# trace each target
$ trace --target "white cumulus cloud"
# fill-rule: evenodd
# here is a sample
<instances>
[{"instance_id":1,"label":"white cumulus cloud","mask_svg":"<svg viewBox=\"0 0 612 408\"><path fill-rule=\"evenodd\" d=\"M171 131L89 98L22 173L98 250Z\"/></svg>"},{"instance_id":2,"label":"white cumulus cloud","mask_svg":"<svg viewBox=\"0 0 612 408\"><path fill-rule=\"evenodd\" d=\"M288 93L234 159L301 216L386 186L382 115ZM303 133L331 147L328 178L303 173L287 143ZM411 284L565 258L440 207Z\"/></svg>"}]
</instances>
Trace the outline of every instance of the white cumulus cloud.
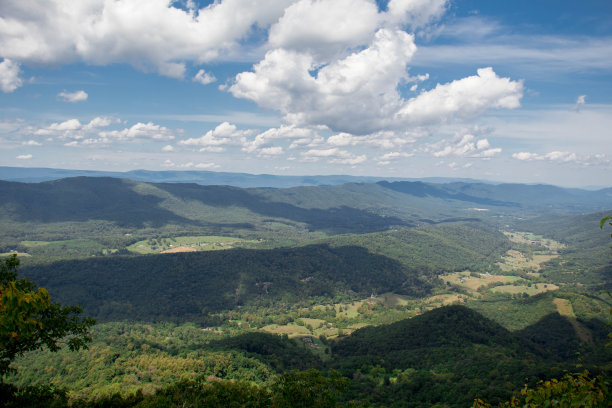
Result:
<instances>
[{"instance_id":1,"label":"white cumulus cloud","mask_svg":"<svg viewBox=\"0 0 612 408\"><path fill-rule=\"evenodd\" d=\"M61 92L57 95L58 100L62 101L67 102L73 103L86 101L88 99L88 95L85 91L81 90L80 90L73 92L69 92L65 91Z\"/></svg>"},{"instance_id":2,"label":"white cumulus cloud","mask_svg":"<svg viewBox=\"0 0 612 408\"><path fill-rule=\"evenodd\" d=\"M438 84L434 89L425 92L407 101L397 114L398 118L403 119L410 123L420 124L435 123L455 117L464 118L473 118L489 108L506 108L511 109L519 107L523 91L523 85L521 81L513 81L508 78L502 78L496 75L491 67L477 69L477 75L468 77L445 84Z\"/></svg>"},{"instance_id":3,"label":"white cumulus cloud","mask_svg":"<svg viewBox=\"0 0 612 408\"><path fill-rule=\"evenodd\" d=\"M4 58L4 59L0 64L0 88L3 92L10 93L22 86L23 82L21 78L19 77L20 73L20 68L19 64L9 59Z\"/></svg>"},{"instance_id":4,"label":"white cumulus cloud","mask_svg":"<svg viewBox=\"0 0 612 408\"><path fill-rule=\"evenodd\" d=\"M290 148L294 148L301 145L308 145L318 138L317 132L311 129L297 127L293 125L284 125L278 128L272 128L256 135L256 137L252 140L243 140L243 151L250 153L266 148L271 148L273 143L278 140L294 140Z\"/></svg>"},{"instance_id":5,"label":"white cumulus cloud","mask_svg":"<svg viewBox=\"0 0 612 408\"><path fill-rule=\"evenodd\" d=\"M143 123L139 122L132 126L121 130L103 131L99 133L100 137L107 139L127 140L140 139L167 140L172 140L175 138L174 134L183 132L179 130L173 130L163 126L152 123L153 122Z\"/></svg>"},{"instance_id":6,"label":"white cumulus cloud","mask_svg":"<svg viewBox=\"0 0 612 408\"><path fill-rule=\"evenodd\" d=\"M23 160L28 160L33 158L32 154L23 154L25 155L20 155L16 156L16 159Z\"/></svg>"},{"instance_id":7,"label":"white cumulus cloud","mask_svg":"<svg viewBox=\"0 0 612 408\"><path fill-rule=\"evenodd\" d=\"M232 146L240 145L245 142L245 137L253 133L253 130L240 130L234 125L227 122L223 122L214 129L208 131L202 136L198 138L191 138L179 141L178 144L186 146L202 146L205 148L209 147ZM202 151L206 151L203 148Z\"/></svg>"},{"instance_id":8,"label":"white cumulus cloud","mask_svg":"<svg viewBox=\"0 0 612 408\"><path fill-rule=\"evenodd\" d=\"M309 53L278 49L268 52L263 60L254 66L254 71L238 74L235 82L229 89L234 96L252 100L263 107L279 110L288 122L298 126L311 125L324 125L334 130L357 134L370 133L388 125L400 102L397 86L400 80L407 77L406 65L416 50L413 36L398 30L381 29L375 35L368 48L334 61L320 68L315 77L311 72L316 66L313 56Z\"/></svg>"},{"instance_id":9,"label":"white cumulus cloud","mask_svg":"<svg viewBox=\"0 0 612 408\"><path fill-rule=\"evenodd\" d=\"M80 1L46 0L42 10L39 0L3 0L0 4L0 55L19 62L66 64L77 60L92 64L127 63L146 71L154 70L166 76L182 78L185 71L184 61L195 61L199 63L212 60L223 54L230 54L239 46L242 39L256 27L267 27L278 20L291 0L268 1L264 0L229 0L217 1L198 10L194 8L184 10L173 6L174 2L166 0L84 0Z\"/></svg>"},{"instance_id":10,"label":"white cumulus cloud","mask_svg":"<svg viewBox=\"0 0 612 408\"><path fill-rule=\"evenodd\" d=\"M216 80L215 76L210 73L209 73L202 69L200 69L195 76L194 75L193 81L205 85L215 82Z\"/></svg>"},{"instance_id":11,"label":"white cumulus cloud","mask_svg":"<svg viewBox=\"0 0 612 408\"><path fill-rule=\"evenodd\" d=\"M367 43L378 24L379 17L376 4L369 0L300 0L288 7L278 22L271 27L269 37L269 43L272 48L281 48L302 51L307 50L312 52L316 55L321 54L326 56L341 52L348 48Z\"/></svg>"},{"instance_id":12,"label":"white cumulus cloud","mask_svg":"<svg viewBox=\"0 0 612 408\"><path fill-rule=\"evenodd\" d=\"M482 138L478 139L475 135L469 133L467 134L459 134L450 140L446 139L439 142L427 145L423 149L424 151L430 153L435 157L441 158L449 156L453 156L479 158L490 158L501 153L502 148L492 148L487 138Z\"/></svg>"},{"instance_id":13,"label":"white cumulus cloud","mask_svg":"<svg viewBox=\"0 0 612 408\"><path fill-rule=\"evenodd\" d=\"M388 11L385 16L390 22L397 24L406 24L414 28L422 27L441 17L444 13L448 5L448 0L390 0L388 4Z\"/></svg>"}]
</instances>

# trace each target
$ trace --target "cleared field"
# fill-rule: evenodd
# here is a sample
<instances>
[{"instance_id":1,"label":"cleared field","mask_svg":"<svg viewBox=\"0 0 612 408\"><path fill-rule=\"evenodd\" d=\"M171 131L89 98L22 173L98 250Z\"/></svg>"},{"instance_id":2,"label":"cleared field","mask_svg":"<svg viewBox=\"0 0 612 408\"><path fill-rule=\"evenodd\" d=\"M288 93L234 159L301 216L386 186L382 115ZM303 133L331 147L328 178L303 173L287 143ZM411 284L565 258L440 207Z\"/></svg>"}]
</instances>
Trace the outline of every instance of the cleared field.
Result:
<instances>
[{"instance_id":1,"label":"cleared field","mask_svg":"<svg viewBox=\"0 0 612 408\"><path fill-rule=\"evenodd\" d=\"M23 245L29 247L34 247L47 245L51 243L50 241L21 241L21 245ZM62 242L60 241L53 241L56 242Z\"/></svg>"},{"instance_id":2,"label":"cleared field","mask_svg":"<svg viewBox=\"0 0 612 408\"><path fill-rule=\"evenodd\" d=\"M281 326L274 324L266 326L261 329L267 332L280 335L285 334L292 338L294 337L311 336L310 331L303 326L293 325L293 324Z\"/></svg>"},{"instance_id":3,"label":"cleared field","mask_svg":"<svg viewBox=\"0 0 612 408\"><path fill-rule=\"evenodd\" d=\"M453 304L457 303L461 303L466 302L467 296L458 294L444 294L442 295L436 295L424 299L428 306L439 307Z\"/></svg>"},{"instance_id":4,"label":"cleared field","mask_svg":"<svg viewBox=\"0 0 612 408\"><path fill-rule=\"evenodd\" d=\"M550 252L545 253L541 252L536 252L530 260L522 253L516 250L509 250L503 258L502 256L502 262L498 262L498 265L503 272L509 272L515 270L526 270L539 271L541 268L541 264L557 257L557 254Z\"/></svg>"},{"instance_id":5,"label":"cleared field","mask_svg":"<svg viewBox=\"0 0 612 408\"><path fill-rule=\"evenodd\" d=\"M446 275L440 277L445 283L449 283L452 285L456 285L472 291L476 291L481 287L494 283L510 283L521 278L514 276L512 276L481 274L478 277L470 276L471 272L469 271L465 271Z\"/></svg>"},{"instance_id":6,"label":"cleared field","mask_svg":"<svg viewBox=\"0 0 612 408\"><path fill-rule=\"evenodd\" d=\"M386 293L374 298L378 301L382 303L386 306L390 307L407 306L410 302L409 297L392 293Z\"/></svg>"},{"instance_id":7,"label":"cleared field","mask_svg":"<svg viewBox=\"0 0 612 408\"><path fill-rule=\"evenodd\" d=\"M573 308L571 301L567 299L556 298L552 300L556 307L558 312L560 315L574 318L576 317Z\"/></svg>"},{"instance_id":8,"label":"cleared field","mask_svg":"<svg viewBox=\"0 0 612 408\"><path fill-rule=\"evenodd\" d=\"M312 333L305 327L291 323L287 325L278 325L274 324L263 327L262 330L269 333L282 335L285 334L290 338L303 337L313 337L317 338L322 335L328 338L336 338L340 333L341 330L331 324L319 319L301 319L307 324L306 322L317 321L323 322L323 324L314 329ZM355 324L346 329L341 329L342 334L345 335L352 333L355 329L366 326L366 324ZM310 325L314 328L316 326Z\"/></svg>"},{"instance_id":9,"label":"cleared field","mask_svg":"<svg viewBox=\"0 0 612 408\"><path fill-rule=\"evenodd\" d=\"M350 303L340 303L334 305L336 316L344 316L348 318L356 318L359 314L358 309L363 303L368 301L375 302L377 298L370 298L367 300L357 301Z\"/></svg>"},{"instance_id":10,"label":"cleared field","mask_svg":"<svg viewBox=\"0 0 612 408\"><path fill-rule=\"evenodd\" d=\"M317 329L322 326L326 323L326 321L321 319L307 318L301 318L305 325L310 325L313 329Z\"/></svg>"},{"instance_id":11,"label":"cleared field","mask_svg":"<svg viewBox=\"0 0 612 408\"><path fill-rule=\"evenodd\" d=\"M8 257L12 255L16 255L19 257L27 257L31 256L30 254L23 252L8 252L6 253L0 253L0 257Z\"/></svg>"},{"instance_id":12,"label":"cleared field","mask_svg":"<svg viewBox=\"0 0 612 408\"><path fill-rule=\"evenodd\" d=\"M555 251L562 248L566 247L565 245L557 241L550 239L528 232L514 232L504 231L503 233L507 236L510 241L517 243L525 244L530 245L540 245Z\"/></svg>"},{"instance_id":13,"label":"cleared field","mask_svg":"<svg viewBox=\"0 0 612 408\"><path fill-rule=\"evenodd\" d=\"M233 237L215 236L180 236L182 237L159 238L154 238L137 242L127 247L129 251L141 254L166 253L184 252L207 251L229 249L255 243L258 241L251 241Z\"/></svg>"},{"instance_id":14,"label":"cleared field","mask_svg":"<svg viewBox=\"0 0 612 408\"><path fill-rule=\"evenodd\" d=\"M194 248L189 246L179 246L160 252L163 253L170 253L189 252L194 252L198 251Z\"/></svg>"},{"instance_id":15,"label":"cleared field","mask_svg":"<svg viewBox=\"0 0 612 408\"><path fill-rule=\"evenodd\" d=\"M526 285L510 285L498 286L491 289L493 292L497 292L513 294L520 294L525 293L530 296L549 291L559 289L558 285L550 284L537 283L530 286Z\"/></svg>"}]
</instances>

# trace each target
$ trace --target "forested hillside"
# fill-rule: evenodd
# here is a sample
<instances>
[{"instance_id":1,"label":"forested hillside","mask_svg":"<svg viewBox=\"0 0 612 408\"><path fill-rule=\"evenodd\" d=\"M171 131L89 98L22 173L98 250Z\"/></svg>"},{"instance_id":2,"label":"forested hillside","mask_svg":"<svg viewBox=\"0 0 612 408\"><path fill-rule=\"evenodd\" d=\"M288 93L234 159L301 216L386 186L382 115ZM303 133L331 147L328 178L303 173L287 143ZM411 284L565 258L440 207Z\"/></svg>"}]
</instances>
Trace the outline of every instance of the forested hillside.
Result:
<instances>
[{"instance_id":1,"label":"forested hillside","mask_svg":"<svg viewBox=\"0 0 612 408\"><path fill-rule=\"evenodd\" d=\"M409 275L407 270L397 261L370 253L364 248L353 246L333 248L319 245L292 249L258 250L235 250L195 253L182 253L133 257L129 256L73 261L63 261L51 264L24 268L23 274L45 286L60 302L83 305L85 312L102 320L131 319L150 321L206 321L206 314L243 305L258 303L263 305L276 302L292 302L313 297L332 299L348 292L368 297L372 292L409 291L406 282L418 286L418 278Z\"/></svg>"}]
</instances>

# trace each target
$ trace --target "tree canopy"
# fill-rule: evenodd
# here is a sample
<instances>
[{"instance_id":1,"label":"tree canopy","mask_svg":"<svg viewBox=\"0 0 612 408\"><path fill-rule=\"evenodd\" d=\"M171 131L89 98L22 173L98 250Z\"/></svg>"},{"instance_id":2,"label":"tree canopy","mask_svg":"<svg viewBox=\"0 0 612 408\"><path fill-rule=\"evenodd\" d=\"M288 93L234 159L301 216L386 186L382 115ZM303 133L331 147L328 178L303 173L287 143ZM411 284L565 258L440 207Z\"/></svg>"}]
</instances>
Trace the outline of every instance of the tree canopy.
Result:
<instances>
[{"instance_id":1,"label":"tree canopy","mask_svg":"<svg viewBox=\"0 0 612 408\"><path fill-rule=\"evenodd\" d=\"M52 302L46 289L40 288L31 280L18 278L18 272L19 260L16 255L12 255L0 262L0 380L11 369L10 364L15 358L27 352L45 347L52 351L57 351L64 343L72 350L78 350L86 347L91 338L89 334L89 328L95 324L95 319L80 317L81 306L63 306L56 302Z\"/></svg>"}]
</instances>

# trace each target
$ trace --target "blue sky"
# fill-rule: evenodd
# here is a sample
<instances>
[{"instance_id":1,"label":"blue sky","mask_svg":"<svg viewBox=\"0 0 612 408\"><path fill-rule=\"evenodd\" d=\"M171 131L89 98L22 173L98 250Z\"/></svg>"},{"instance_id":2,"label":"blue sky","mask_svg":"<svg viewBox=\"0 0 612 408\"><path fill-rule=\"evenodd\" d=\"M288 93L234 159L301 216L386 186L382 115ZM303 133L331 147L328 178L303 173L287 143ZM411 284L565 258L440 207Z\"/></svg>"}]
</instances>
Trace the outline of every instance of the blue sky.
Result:
<instances>
[{"instance_id":1,"label":"blue sky","mask_svg":"<svg viewBox=\"0 0 612 408\"><path fill-rule=\"evenodd\" d=\"M44 1L4 0L0 6L0 165L109 170L207 170L281 174L343 174L406 177L450 176L516 182L538 182L569 186L612 185L612 11L612 3L606 0L577 1L391 0L226 0L211 2L152 0L54 0Z\"/></svg>"}]
</instances>

